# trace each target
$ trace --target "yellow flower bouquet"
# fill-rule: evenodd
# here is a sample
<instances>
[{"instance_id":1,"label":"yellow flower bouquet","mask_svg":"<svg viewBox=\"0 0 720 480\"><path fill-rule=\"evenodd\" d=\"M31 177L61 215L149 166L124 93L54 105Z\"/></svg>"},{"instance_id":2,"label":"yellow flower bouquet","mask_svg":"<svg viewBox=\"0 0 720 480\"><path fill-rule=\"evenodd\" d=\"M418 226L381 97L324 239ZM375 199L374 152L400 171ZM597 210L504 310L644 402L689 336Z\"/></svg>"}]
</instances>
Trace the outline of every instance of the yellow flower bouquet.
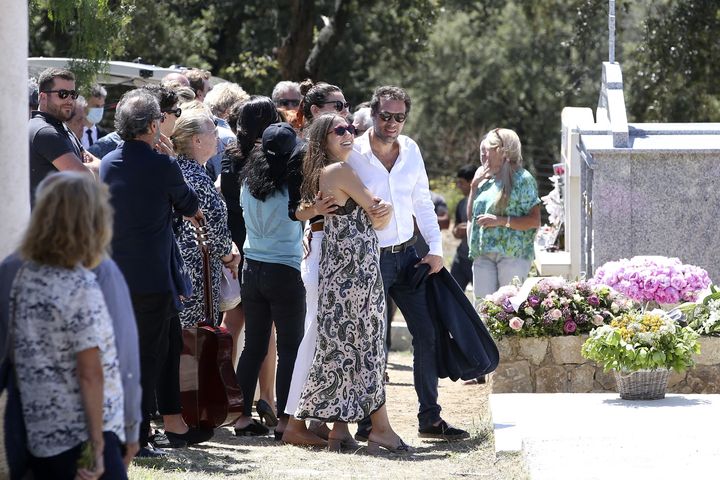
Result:
<instances>
[{"instance_id":1,"label":"yellow flower bouquet","mask_svg":"<svg viewBox=\"0 0 720 480\"><path fill-rule=\"evenodd\" d=\"M664 398L670 370L682 371L694 365L693 355L699 353L698 334L690 328L681 326L663 310L655 309L650 311L632 311L615 316L608 325L604 325L591 331L582 348L582 356L603 365L605 370L614 370L616 382L621 398L631 400L648 400Z\"/></svg>"},{"instance_id":2,"label":"yellow flower bouquet","mask_svg":"<svg viewBox=\"0 0 720 480\"><path fill-rule=\"evenodd\" d=\"M612 369L623 372L663 369L682 371L694 365L693 355L699 353L698 335L690 328L680 326L662 310L655 309L650 311L639 312L631 311L613 318L609 325L604 325L591 331L589 336L582 348L582 355L603 365L606 371Z\"/></svg>"}]
</instances>

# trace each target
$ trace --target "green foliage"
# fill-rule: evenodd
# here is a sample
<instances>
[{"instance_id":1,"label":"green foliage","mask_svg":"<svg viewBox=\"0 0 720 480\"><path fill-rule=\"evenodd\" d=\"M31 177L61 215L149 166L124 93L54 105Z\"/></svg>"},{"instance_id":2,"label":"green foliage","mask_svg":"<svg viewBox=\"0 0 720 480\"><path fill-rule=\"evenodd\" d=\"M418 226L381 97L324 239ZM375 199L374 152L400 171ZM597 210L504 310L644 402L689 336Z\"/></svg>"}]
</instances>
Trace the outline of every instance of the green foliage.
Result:
<instances>
[{"instance_id":1,"label":"green foliage","mask_svg":"<svg viewBox=\"0 0 720 480\"><path fill-rule=\"evenodd\" d=\"M700 301L683 303L677 307L684 315L688 326L701 335L716 336L720 336L720 289L715 285L710 285L710 292Z\"/></svg>"},{"instance_id":2,"label":"green foliage","mask_svg":"<svg viewBox=\"0 0 720 480\"><path fill-rule=\"evenodd\" d=\"M610 324L593 330L582 348L582 356L603 365L606 371L612 369L624 372L665 368L680 372L694 365L694 355L700 353L698 334L690 328L679 326L661 310L655 310L648 312L630 312L614 318Z\"/></svg>"},{"instance_id":3,"label":"green foliage","mask_svg":"<svg viewBox=\"0 0 720 480\"><path fill-rule=\"evenodd\" d=\"M629 101L630 114L638 121L681 122L720 122L720 87L717 80L720 76L720 43L718 39L720 32L720 4L715 0L680 0L671 2L660 2L652 9L644 23L644 35L638 48L632 55L626 75L630 87L626 90Z\"/></svg>"},{"instance_id":4,"label":"green foliage","mask_svg":"<svg viewBox=\"0 0 720 480\"><path fill-rule=\"evenodd\" d=\"M76 75L78 87L88 87L94 80L95 75L102 70L104 61L114 56L121 55L124 50L126 28L134 11L134 0L119 0L111 3L107 0L29 0L30 31L36 34L31 36L30 47L31 55L49 55L66 56L77 60L70 65ZM34 51L39 45L52 51L48 53Z\"/></svg>"},{"instance_id":5,"label":"green foliage","mask_svg":"<svg viewBox=\"0 0 720 480\"><path fill-rule=\"evenodd\" d=\"M598 45L597 38L604 38L606 18L602 14L607 2L599 0L548 0L541 2L476 2L487 7L472 10L449 8L441 15L430 37L427 53L406 82L418 107L409 124L430 163L429 170L434 174L451 171L468 162L479 162L479 142L483 134L497 126L515 129L522 139L525 164L533 173L537 165L555 163L559 147L560 114L563 107L571 105L592 105L597 102L601 62L606 53Z\"/></svg>"},{"instance_id":6,"label":"green foliage","mask_svg":"<svg viewBox=\"0 0 720 480\"><path fill-rule=\"evenodd\" d=\"M430 177L450 176L464 163L479 163L479 138L496 125L514 129L521 137L526 168L541 175L559 157L560 114L564 106L594 106L598 99L602 61L607 60L607 0L298 0L176 0L172 2L149 0L30 0L30 52L32 56L69 56L92 61L81 68L93 72L103 59L134 60L165 66L174 64L206 68L256 94L269 94L284 70L276 54L290 32L292 5L312 6L311 26L316 40L341 3L347 15L340 35L319 57L316 79L340 85L352 105L369 99L375 86L394 83L409 90L414 104L405 131L420 143ZM617 0L616 57L623 67L630 119L634 121L720 121L720 41L720 4L715 0ZM292 51L306 61L310 50Z\"/></svg>"}]
</instances>

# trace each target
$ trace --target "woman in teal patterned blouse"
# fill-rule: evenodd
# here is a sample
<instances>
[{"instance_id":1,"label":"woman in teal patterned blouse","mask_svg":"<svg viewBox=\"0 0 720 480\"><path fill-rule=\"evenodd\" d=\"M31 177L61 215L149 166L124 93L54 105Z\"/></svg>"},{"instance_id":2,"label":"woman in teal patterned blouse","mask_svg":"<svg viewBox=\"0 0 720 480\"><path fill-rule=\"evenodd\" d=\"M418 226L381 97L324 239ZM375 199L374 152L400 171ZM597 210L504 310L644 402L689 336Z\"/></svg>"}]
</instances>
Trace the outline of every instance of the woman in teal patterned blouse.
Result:
<instances>
[{"instance_id":1,"label":"woman in teal patterned blouse","mask_svg":"<svg viewBox=\"0 0 720 480\"><path fill-rule=\"evenodd\" d=\"M509 129L497 128L486 134L481 144L481 166L477 171L472 182L468 205L468 234L470 251L469 255L473 260L473 288L476 302L494 292L500 287L509 284L516 276L522 281L527 277L534 255L534 240L537 229L540 225L540 205L535 178L522 166L521 144L517 133Z\"/></svg>"}]
</instances>

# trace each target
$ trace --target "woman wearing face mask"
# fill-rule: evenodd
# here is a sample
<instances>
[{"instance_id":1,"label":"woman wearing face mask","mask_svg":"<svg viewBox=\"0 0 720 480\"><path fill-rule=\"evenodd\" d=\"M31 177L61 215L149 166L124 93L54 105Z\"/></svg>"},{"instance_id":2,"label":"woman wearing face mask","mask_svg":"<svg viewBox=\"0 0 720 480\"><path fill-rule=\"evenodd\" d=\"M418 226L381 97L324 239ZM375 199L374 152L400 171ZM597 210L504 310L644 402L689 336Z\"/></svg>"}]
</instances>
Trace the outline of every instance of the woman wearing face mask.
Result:
<instances>
[{"instance_id":1,"label":"woman wearing face mask","mask_svg":"<svg viewBox=\"0 0 720 480\"><path fill-rule=\"evenodd\" d=\"M289 199L288 212L291 219L310 223L305 233L307 240L307 251L301 266L302 279L306 289L306 298L307 308L304 325L305 333L297 354L286 410L290 417L281 439L288 444L324 446L329 432L328 428L320 422L312 422L310 432L303 421L292 417L296 411L301 391L307 377L315 347L316 335L316 319L318 295L318 269L323 232L324 215L333 213L336 207L334 197L316 194L313 203L301 203L301 185L303 181L302 164L306 154L307 145L303 143L301 148L294 152L288 165L288 187ZM299 86L302 96L296 121L301 130L308 128L316 117L328 113L336 113L346 118L349 106L340 88L324 82L314 83L309 78Z\"/></svg>"},{"instance_id":2,"label":"woman wearing face mask","mask_svg":"<svg viewBox=\"0 0 720 480\"><path fill-rule=\"evenodd\" d=\"M536 231L540 224L540 201L535 180L529 172L522 167L521 143L517 134L510 129L496 128L486 135L481 144L481 165L471 183L468 205L468 221L469 255L473 260L473 289L476 302L512 281L515 276L522 281L527 277L534 255L534 239Z\"/></svg>"},{"instance_id":3,"label":"woman wearing face mask","mask_svg":"<svg viewBox=\"0 0 720 480\"><path fill-rule=\"evenodd\" d=\"M345 163L352 150L355 129L343 117L336 114L327 114L319 117L307 128L308 150L303 169L304 177L302 190L304 202L312 202L317 192L334 197L340 206L331 217L326 218L319 271L319 296L317 316L317 340L312 365L303 389L296 415L301 418L312 418L334 423L328 442L329 449L338 451L344 446L357 447L348 430L347 422L356 422L370 416L373 425L368 442L368 451L375 454L380 447L396 453L407 453L411 450L392 429L389 423L385 403L384 373L385 367L384 340L385 303L379 261L380 251L375 229L385 228L391 216L371 219L367 212L376 205L376 199L364 186L350 166Z\"/></svg>"}]
</instances>

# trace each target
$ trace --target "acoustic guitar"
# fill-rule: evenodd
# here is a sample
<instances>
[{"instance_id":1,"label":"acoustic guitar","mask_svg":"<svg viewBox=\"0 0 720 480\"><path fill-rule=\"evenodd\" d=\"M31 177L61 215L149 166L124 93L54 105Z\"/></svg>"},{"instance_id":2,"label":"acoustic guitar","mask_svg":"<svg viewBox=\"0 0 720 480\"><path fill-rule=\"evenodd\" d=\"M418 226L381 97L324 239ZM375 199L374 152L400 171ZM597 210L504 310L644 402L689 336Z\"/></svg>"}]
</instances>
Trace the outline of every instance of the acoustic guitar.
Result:
<instances>
[{"instance_id":1,"label":"acoustic guitar","mask_svg":"<svg viewBox=\"0 0 720 480\"><path fill-rule=\"evenodd\" d=\"M204 315L195 327L184 328L182 334L184 345L180 360L180 382L182 415L189 427L211 429L234 423L243 411L243 398L233 366L232 351L232 338L229 332L224 328L216 326L217 317L213 307L212 294L212 277L207 233L204 226L196 228L197 242L202 254L203 264L203 287Z\"/></svg>"}]
</instances>

